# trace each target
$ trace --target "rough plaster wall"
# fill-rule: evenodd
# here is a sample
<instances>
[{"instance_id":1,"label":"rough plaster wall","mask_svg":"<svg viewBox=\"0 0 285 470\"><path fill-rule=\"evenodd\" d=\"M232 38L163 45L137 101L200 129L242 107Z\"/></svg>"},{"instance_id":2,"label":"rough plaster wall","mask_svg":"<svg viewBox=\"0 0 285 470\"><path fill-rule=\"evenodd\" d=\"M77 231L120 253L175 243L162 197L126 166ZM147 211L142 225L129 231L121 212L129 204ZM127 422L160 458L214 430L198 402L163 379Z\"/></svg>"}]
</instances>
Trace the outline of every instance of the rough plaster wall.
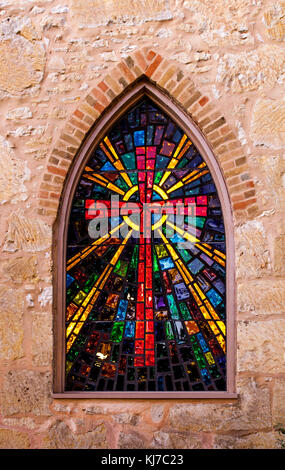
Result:
<instances>
[{"instance_id":1,"label":"rough plaster wall","mask_svg":"<svg viewBox=\"0 0 285 470\"><path fill-rule=\"evenodd\" d=\"M284 91L285 67L284 43L285 33L285 3L281 1L257 0L132 0L57 0L1 0L0 5L0 200L1 209L0 230L0 387L1 391L0 448L271 448L284 446L280 429L285 427L285 399L284 220L284 168L285 114ZM254 177L260 211L249 218L240 216L235 225L237 276L237 385L239 396L238 401L167 400L63 400L51 398L52 356L52 316L51 225L37 214L38 189L47 160L66 121L95 80L105 75L112 66L130 53L148 45L187 71L199 89L213 100L214 105L223 113L242 145Z\"/></svg>"}]
</instances>

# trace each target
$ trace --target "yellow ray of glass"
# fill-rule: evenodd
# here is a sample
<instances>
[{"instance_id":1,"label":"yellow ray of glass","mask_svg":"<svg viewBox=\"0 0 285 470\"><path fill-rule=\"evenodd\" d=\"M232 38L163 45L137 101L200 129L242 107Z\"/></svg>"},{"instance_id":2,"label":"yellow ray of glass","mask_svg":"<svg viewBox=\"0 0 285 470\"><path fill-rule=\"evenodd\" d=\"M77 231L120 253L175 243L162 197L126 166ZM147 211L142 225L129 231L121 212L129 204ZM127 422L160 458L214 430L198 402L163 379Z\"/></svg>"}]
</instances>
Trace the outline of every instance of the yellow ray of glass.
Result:
<instances>
[{"instance_id":1,"label":"yellow ray of glass","mask_svg":"<svg viewBox=\"0 0 285 470\"><path fill-rule=\"evenodd\" d=\"M189 140L183 149L182 148L184 144L187 139L187 135L185 134L184 134L181 139L173 156L167 167L169 169L174 169L178 163L179 161L188 149L192 144L193 143ZM171 173L171 171L165 171L164 176L163 174L162 178L159 183L159 186L162 186L167 179Z\"/></svg>"},{"instance_id":2,"label":"yellow ray of glass","mask_svg":"<svg viewBox=\"0 0 285 470\"><path fill-rule=\"evenodd\" d=\"M219 320L218 323L221 330L224 335L225 333L225 327L224 322L221 321L218 315L215 311L213 307L202 291L194 280L192 276L176 251L168 240L158 228L158 232L162 239L171 256L187 286L194 298L197 304L205 319L209 320L213 318ZM215 333L214 327L217 328L214 321L210 326ZM207 305L208 309L209 310L204 306ZM220 333L219 329L218 331L219 335Z\"/></svg>"},{"instance_id":3,"label":"yellow ray of glass","mask_svg":"<svg viewBox=\"0 0 285 470\"><path fill-rule=\"evenodd\" d=\"M120 188L113 183L109 182L109 180L101 175L94 173L91 175L87 174L89 173L84 173L83 176L84 177L90 180L95 182L103 187L105 187L121 195L125 195L125 192Z\"/></svg>"},{"instance_id":4,"label":"yellow ray of glass","mask_svg":"<svg viewBox=\"0 0 285 470\"><path fill-rule=\"evenodd\" d=\"M69 338L67 345L67 353L71 347L79 333L95 303L101 291L108 279L124 249L126 244L132 233L132 230L130 230L113 257L108 266L106 266L103 272L97 280L87 296L86 297L76 315L72 320L68 326L66 330L66 337Z\"/></svg>"},{"instance_id":5,"label":"yellow ray of glass","mask_svg":"<svg viewBox=\"0 0 285 470\"><path fill-rule=\"evenodd\" d=\"M192 243L199 249L215 260L220 264L225 267L225 263L224 259L226 259L226 255L218 250L217 249L213 249L209 244L201 242L200 240L182 229L169 221L165 223L172 228L180 234L183 238Z\"/></svg>"},{"instance_id":6,"label":"yellow ray of glass","mask_svg":"<svg viewBox=\"0 0 285 470\"><path fill-rule=\"evenodd\" d=\"M129 177L126 172L124 165L117 154L108 137L106 136L104 139L104 141L110 151L110 152L107 150L103 143L100 144L101 149L102 149L116 169L122 172L121 174L123 178L129 187L132 187L132 183Z\"/></svg>"},{"instance_id":7,"label":"yellow ray of glass","mask_svg":"<svg viewBox=\"0 0 285 470\"><path fill-rule=\"evenodd\" d=\"M91 253L100 245L110 238L110 236L117 232L124 224L125 226L125 222L122 222L122 223L118 225L107 233L102 237L96 240L90 245L85 248L78 253L67 261L67 271L68 271L81 261L81 260L85 258Z\"/></svg>"},{"instance_id":8,"label":"yellow ray of glass","mask_svg":"<svg viewBox=\"0 0 285 470\"><path fill-rule=\"evenodd\" d=\"M168 194L194 181L204 175L210 172L207 168L203 170L203 168L206 166L205 161L198 166L198 169L200 170L196 170L192 171L175 184L169 188L168 188L167 192Z\"/></svg>"}]
</instances>

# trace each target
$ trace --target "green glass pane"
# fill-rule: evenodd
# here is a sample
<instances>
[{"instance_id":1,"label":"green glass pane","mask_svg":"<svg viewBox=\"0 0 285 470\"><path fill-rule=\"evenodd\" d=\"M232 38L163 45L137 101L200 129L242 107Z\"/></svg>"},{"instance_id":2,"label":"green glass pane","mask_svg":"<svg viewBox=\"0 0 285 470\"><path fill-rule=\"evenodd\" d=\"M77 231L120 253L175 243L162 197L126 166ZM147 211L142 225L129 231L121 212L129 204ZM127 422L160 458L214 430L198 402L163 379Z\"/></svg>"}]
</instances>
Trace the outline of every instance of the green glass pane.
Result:
<instances>
[{"instance_id":1,"label":"green glass pane","mask_svg":"<svg viewBox=\"0 0 285 470\"><path fill-rule=\"evenodd\" d=\"M192 318L188 308L185 302L181 302L180 304L179 302L179 306L183 319L186 320L191 320Z\"/></svg>"},{"instance_id":2,"label":"green glass pane","mask_svg":"<svg viewBox=\"0 0 285 470\"><path fill-rule=\"evenodd\" d=\"M185 217L185 221L191 225L196 226L200 228L204 228L203 227L205 223L205 217L202 217L198 216L196 217Z\"/></svg>"},{"instance_id":3,"label":"green glass pane","mask_svg":"<svg viewBox=\"0 0 285 470\"><path fill-rule=\"evenodd\" d=\"M116 186L117 186L123 190L126 191L128 191L129 188L126 182L120 177L116 180Z\"/></svg>"},{"instance_id":4,"label":"green glass pane","mask_svg":"<svg viewBox=\"0 0 285 470\"><path fill-rule=\"evenodd\" d=\"M177 168L183 168L189 161L187 158L183 157L179 163L178 162Z\"/></svg>"},{"instance_id":5,"label":"green glass pane","mask_svg":"<svg viewBox=\"0 0 285 470\"><path fill-rule=\"evenodd\" d=\"M155 173L154 184L158 184L160 181L164 173L163 171L159 171Z\"/></svg>"},{"instance_id":6,"label":"green glass pane","mask_svg":"<svg viewBox=\"0 0 285 470\"><path fill-rule=\"evenodd\" d=\"M172 340L174 339L174 335L172 327L170 322L168 321L165 322L166 332L166 336L168 340Z\"/></svg>"},{"instance_id":7,"label":"green glass pane","mask_svg":"<svg viewBox=\"0 0 285 470\"><path fill-rule=\"evenodd\" d=\"M111 337L111 341L117 342L121 342L122 341L124 325L124 322L115 322L112 329L110 339Z\"/></svg>"},{"instance_id":8,"label":"green glass pane","mask_svg":"<svg viewBox=\"0 0 285 470\"><path fill-rule=\"evenodd\" d=\"M157 257L155 252L153 249L153 266L154 272L155 272L159 271L159 269Z\"/></svg>"},{"instance_id":9,"label":"green glass pane","mask_svg":"<svg viewBox=\"0 0 285 470\"><path fill-rule=\"evenodd\" d=\"M172 294L168 294L170 295L167 295L168 305L169 303L169 308L171 316L171 318L176 320L179 319L179 314L175 300Z\"/></svg>"},{"instance_id":10,"label":"green glass pane","mask_svg":"<svg viewBox=\"0 0 285 470\"><path fill-rule=\"evenodd\" d=\"M100 276L96 273L92 273L88 280L86 282L83 288L83 291L86 293L88 293L91 289L98 278Z\"/></svg>"},{"instance_id":11,"label":"green glass pane","mask_svg":"<svg viewBox=\"0 0 285 470\"><path fill-rule=\"evenodd\" d=\"M129 176L132 183L133 184L135 185L139 183L138 182L137 173L129 173Z\"/></svg>"},{"instance_id":12,"label":"green glass pane","mask_svg":"<svg viewBox=\"0 0 285 470\"><path fill-rule=\"evenodd\" d=\"M116 265L114 269L114 272L118 274L122 277L125 277L127 272L128 266L128 262L124 260L119 260Z\"/></svg>"},{"instance_id":13,"label":"green glass pane","mask_svg":"<svg viewBox=\"0 0 285 470\"><path fill-rule=\"evenodd\" d=\"M126 169L131 170L132 170L136 169L136 160L135 156L133 152L129 152L121 156L122 159L124 163Z\"/></svg>"},{"instance_id":14,"label":"green glass pane","mask_svg":"<svg viewBox=\"0 0 285 470\"><path fill-rule=\"evenodd\" d=\"M202 368L206 367L206 364L202 351L198 345L196 340L193 336L190 340L192 343L194 353L198 364L200 368Z\"/></svg>"},{"instance_id":15,"label":"green glass pane","mask_svg":"<svg viewBox=\"0 0 285 470\"><path fill-rule=\"evenodd\" d=\"M192 257L189 252L185 249L179 249L178 247L178 250L182 256L183 260L186 262L187 262L192 259Z\"/></svg>"}]
</instances>

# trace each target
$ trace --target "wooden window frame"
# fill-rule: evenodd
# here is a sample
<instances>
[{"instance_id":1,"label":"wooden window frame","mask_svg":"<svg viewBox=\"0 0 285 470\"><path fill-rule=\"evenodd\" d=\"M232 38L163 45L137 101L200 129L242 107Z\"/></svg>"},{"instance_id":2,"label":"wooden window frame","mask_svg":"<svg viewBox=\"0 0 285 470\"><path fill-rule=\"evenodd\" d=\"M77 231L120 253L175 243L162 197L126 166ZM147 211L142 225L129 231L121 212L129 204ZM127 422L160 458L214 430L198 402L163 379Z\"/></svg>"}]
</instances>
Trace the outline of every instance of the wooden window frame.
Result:
<instances>
[{"instance_id":1,"label":"wooden window frame","mask_svg":"<svg viewBox=\"0 0 285 470\"><path fill-rule=\"evenodd\" d=\"M57 219L54 225L53 236L53 248L54 274L53 278L54 294L53 310L54 314L54 363L53 398L99 398L103 399L112 398L128 399L132 398L147 399L167 399L171 398L180 399L233 399L237 398L235 379L236 371L236 298L235 275L235 260L233 218L229 194L220 168L215 156L205 138L198 127L178 104L161 90L145 78L144 78L131 86L125 94L110 105L86 137L71 166L65 182L59 208ZM68 224L73 197L83 169L90 156L100 141L116 121L140 100L144 96L148 97L156 104L187 134L203 157L210 170L218 192L222 208L225 226L227 263L226 274L226 315L227 335L226 341L227 361L227 391L160 391L156 392L144 391L137 392L119 391L90 392L86 391L64 391L65 383L65 308L66 290L65 283L66 249Z\"/></svg>"}]
</instances>

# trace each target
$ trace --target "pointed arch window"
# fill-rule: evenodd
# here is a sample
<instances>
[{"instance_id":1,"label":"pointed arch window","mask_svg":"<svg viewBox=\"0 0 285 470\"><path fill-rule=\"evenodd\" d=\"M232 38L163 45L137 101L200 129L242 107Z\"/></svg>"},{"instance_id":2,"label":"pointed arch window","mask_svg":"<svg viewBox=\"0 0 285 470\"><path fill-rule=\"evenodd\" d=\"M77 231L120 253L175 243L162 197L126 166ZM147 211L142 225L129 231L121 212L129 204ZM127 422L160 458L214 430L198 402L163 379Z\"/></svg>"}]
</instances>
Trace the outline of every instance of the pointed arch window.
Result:
<instances>
[{"instance_id":1,"label":"pointed arch window","mask_svg":"<svg viewBox=\"0 0 285 470\"><path fill-rule=\"evenodd\" d=\"M227 194L217 165L205 141L192 123L190 127L157 98L157 92L151 92L151 87L144 85L126 101L110 119L106 117L95 137L90 135L77 168L73 169L63 200L58 231L59 248L62 260L58 273L57 309L61 312L56 326L61 333L57 355L56 393L62 392L63 396L138 397L179 396L215 397L234 396L233 351L233 320L231 310L233 303L233 279L228 273L228 252L232 247L232 237L229 231L230 211Z\"/></svg>"}]
</instances>

